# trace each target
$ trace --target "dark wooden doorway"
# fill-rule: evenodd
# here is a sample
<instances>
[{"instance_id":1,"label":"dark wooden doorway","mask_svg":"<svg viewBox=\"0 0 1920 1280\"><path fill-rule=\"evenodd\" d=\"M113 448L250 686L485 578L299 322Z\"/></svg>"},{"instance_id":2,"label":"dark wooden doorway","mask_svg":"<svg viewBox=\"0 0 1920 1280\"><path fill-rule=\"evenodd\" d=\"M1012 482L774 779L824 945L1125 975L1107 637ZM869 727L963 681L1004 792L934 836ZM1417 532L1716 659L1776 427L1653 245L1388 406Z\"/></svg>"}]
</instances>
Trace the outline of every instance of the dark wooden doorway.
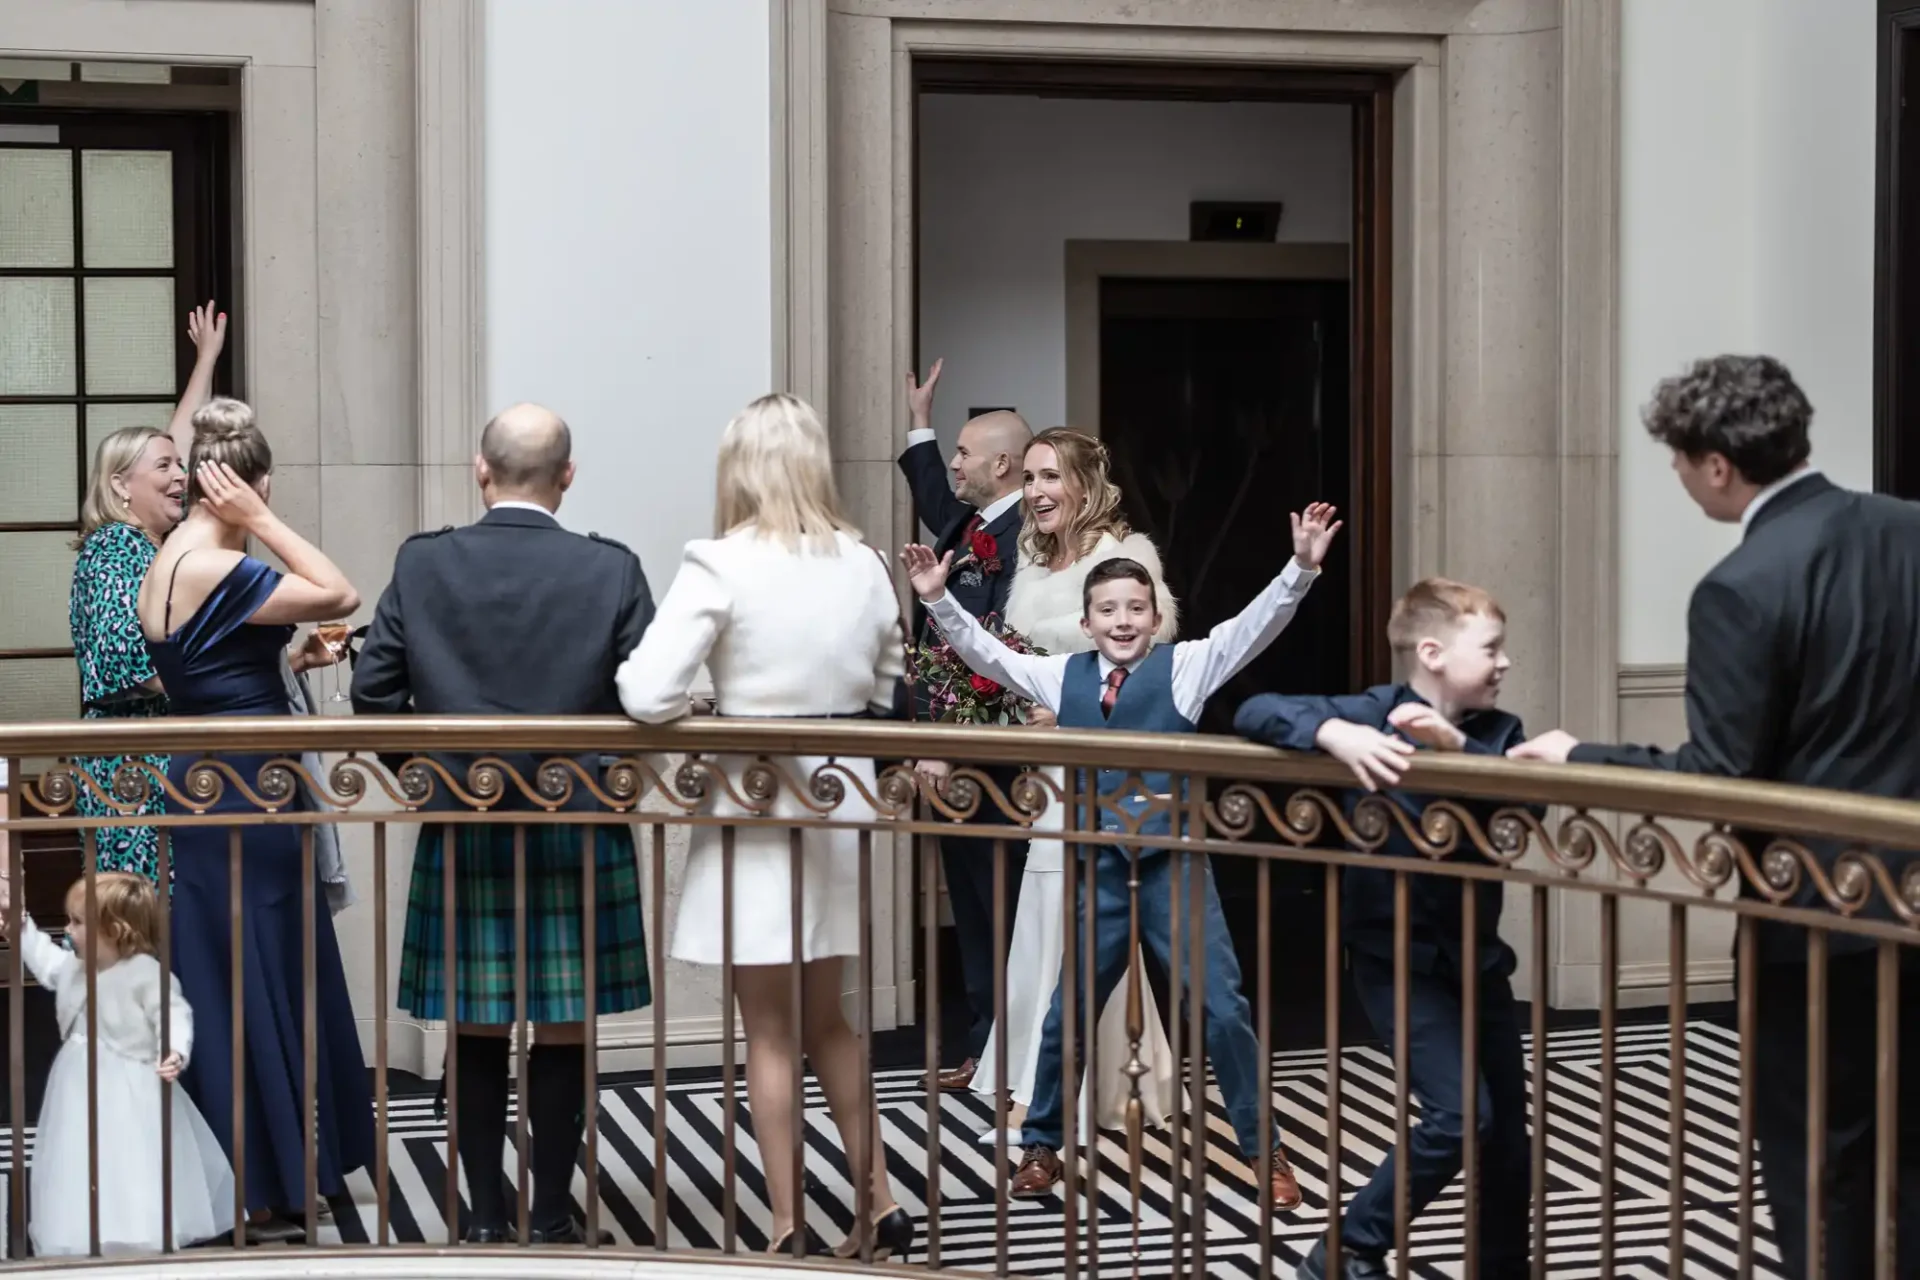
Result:
<instances>
[{"instance_id":1,"label":"dark wooden doorway","mask_svg":"<svg viewBox=\"0 0 1920 1280\"><path fill-rule=\"evenodd\" d=\"M1167 490L1166 423L1115 409L1131 394L1165 393L1107 382L1131 358L1101 360L1101 421L1068 423L1098 433L1140 470L1115 476L1127 494L1129 520L1154 536L1168 560L1169 586L1183 599L1183 639L1238 610L1290 556L1284 504L1321 496L1342 506L1346 525L1333 566L1296 623L1264 663L1216 697L1202 728L1225 732L1239 700L1257 688L1304 692L1358 688L1390 677L1384 629L1392 598L1391 185L1393 72L1369 69L1333 71L1250 66L914 58L915 101L925 93L999 93L1092 99L1332 102L1352 110L1353 184L1349 271L1345 281L1108 280L1103 286L1102 343L1132 352L1154 345L1156 325L1186 326L1197 338L1190 368L1202 381L1190 420L1222 451L1230 441L1262 440L1259 480L1235 517L1223 518L1237 478L1204 462L1196 486L1227 486L1219 501L1188 499L1186 529L1158 527L1171 513L1155 496ZM1273 876L1269 903L1260 902L1253 866L1215 858L1214 870L1253 997L1256 925L1262 911L1272 923L1276 1045L1317 1043L1324 982L1324 874L1290 867ZM1243 353L1243 369L1200 349L1216 337ZM1306 450L1311 411L1303 392L1318 382L1320 435ZM915 361L923 369L937 353L920 349L915 261ZM1248 542L1209 557L1212 535L1225 523L1227 543ZM1309 473L1282 474L1305 450L1314 459ZM1365 1024L1349 999L1342 1009L1358 1034ZM917 990L928 990L916 931ZM1258 417L1264 428L1234 422L1236 409ZM942 992L942 1008L961 1007L957 989ZM949 989L958 966L945 958L941 972ZM1152 972L1164 1016L1172 1007Z\"/></svg>"},{"instance_id":2,"label":"dark wooden doorway","mask_svg":"<svg viewBox=\"0 0 1920 1280\"><path fill-rule=\"evenodd\" d=\"M1351 399L1350 286L1347 280L1112 279L1100 282L1100 424L1131 526L1150 535L1161 552L1168 586L1180 603L1182 637L1198 637L1239 612L1291 557L1289 514L1316 500L1333 501L1349 514L1355 504ZM1245 699L1262 691L1333 694L1350 690L1365 660L1353 640L1350 604L1356 588L1351 544L1340 541L1308 601L1279 640L1210 699L1201 723L1204 732L1231 733L1234 712ZM1324 962L1324 872L1310 865L1278 864L1270 873L1271 971L1276 974L1315 973ZM1243 972L1255 972L1261 904L1256 866L1248 859L1215 858L1212 870ZM1276 982L1277 1025L1321 1027L1317 1013L1323 984ZM1173 1007L1160 990L1160 1008Z\"/></svg>"},{"instance_id":3,"label":"dark wooden doorway","mask_svg":"<svg viewBox=\"0 0 1920 1280\"><path fill-rule=\"evenodd\" d=\"M1879 37L1875 307L1875 488L1909 499L1920 499L1920 4L1912 0L1881 0Z\"/></svg>"},{"instance_id":4,"label":"dark wooden doorway","mask_svg":"<svg viewBox=\"0 0 1920 1280\"><path fill-rule=\"evenodd\" d=\"M1196 638L1241 611L1291 556L1289 513L1322 498L1351 513L1349 289L1347 281L1107 279L1101 285L1101 426L1130 525L1150 536L1161 553L1169 588L1181 603L1181 635ZM1353 585L1352 560L1343 539L1294 623L1210 701L1202 730L1230 734L1234 708L1261 691L1332 693L1348 691L1355 662L1347 608Z\"/></svg>"}]
</instances>

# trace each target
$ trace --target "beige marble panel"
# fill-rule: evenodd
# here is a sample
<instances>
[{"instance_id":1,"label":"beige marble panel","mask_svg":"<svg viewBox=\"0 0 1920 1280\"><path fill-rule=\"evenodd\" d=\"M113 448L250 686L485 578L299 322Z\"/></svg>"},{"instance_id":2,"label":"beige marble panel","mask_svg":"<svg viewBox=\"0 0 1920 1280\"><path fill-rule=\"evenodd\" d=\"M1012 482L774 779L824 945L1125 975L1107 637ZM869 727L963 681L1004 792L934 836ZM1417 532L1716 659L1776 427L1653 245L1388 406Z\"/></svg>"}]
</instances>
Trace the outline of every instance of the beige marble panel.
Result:
<instances>
[{"instance_id":1,"label":"beige marble panel","mask_svg":"<svg viewBox=\"0 0 1920 1280\"><path fill-rule=\"evenodd\" d=\"M416 531L415 506L419 483L417 465L382 466L359 464L321 467L321 546L358 590L363 601L353 620L367 621L388 581L400 543Z\"/></svg>"},{"instance_id":2,"label":"beige marble panel","mask_svg":"<svg viewBox=\"0 0 1920 1280\"><path fill-rule=\"evenodd\" d=\"M839 264L832 297L830 422L836 458L848 461L891 459L896 451L900 413L895 336L895 263L904 261L895 242L894 79L888 24L880 19L829 16L830 127L836 142L829 152L836 201L830 229L832 259Z\"/></svg>"},{"instance_id":3,"label":"beige marble panel","mask_svg":"<svg viewBox=\"0 0 1920 1280\"><path fill-rule=\"evenodd\" d=\"M238 319L245 333L245 392L274 443L276 459L286 465L319 463L318 386L315 72L306 67L251 66L245 71L243 149L245 290Z\"/></svg>"},{"instance_id":4,"label":"beige marble panel","mask_svg":"<svg viewBox=\"0 0 1920 1280\"><path fill-rule=\"evenodd\" d=\"M844 511L865 536L869 543L888 557L891 566L904 538L896 540L894 527L895 487L899 480L898 472L891 462L861 461L835 461L834 477Z\"/></svg>"},{"instance_id":5,"label":"beige marble panel","mask_svg":"<svg viewBox=\"0 0 1920 1280\"><path fill-rule=\"evenodd\" d=\"M1562 688L1556 719L1560 726L1579 736L1607 741L1615 733L1617 632L1615 614L1618 557L1614 538L1595 536L1594 531L1611 529L1609 515L1617 509L1617 459L1610 455L1561 457L1559 525L1561 538L1558 575L1561 615L1559 654Z\"/></svg>"},{"instance_id":6,"label":"beige marble panel","mask_svg":"<svg viewBox=\"0 0 1920 1280\"><path fill-rule=\"evenodd\" d=\"M1396 143L1392 170L1393 408L1396 446L1415 456L1435 455L1442 450L1441 388L1446 351L1441 307L1443 271L1447 255L1441 220L1445 197L1442 160L1445 143L1442 106L1443 75L1437 64L1410 67L1396 85L1393 108Z\"/></svg>"},{"instance_id":7,"label":"beige marble panel","mask_svg":"<svg viewBox=\"0 0 1920 1280\"><path fill-rule=\"evenodd\" d=\"M251 61L255 67L313 67L315 59L312 4L270 0L146 0L131 5L124 0L61 0L57 3L9 3L0 39L11 53L84 53L96 56L144 56L182 61Z\"/></svg>"},{"instance_id":8,"label":"beige marble panel","mask_svg":"<svg viewBox=\"0 0 1920 1280\"><path fill-rule=\"evenodd\" d=\"M428 530L470 523L479 517L482 506L474 480L471 462L458 465L426 465L419 468L418 529Z\"/></svg>"},{"instance_id":9,"label":"beige marble panel","mask_svg":"<svg viewBox=\"0 0 1920 1280\"><path fill-rule=\"evenodd\" d=\"M417 463L417 380L413 99L414 87L414 8L381 0L320 0L316 6L317 82L319 404L321 460L326 463Z\"/></svg>"},{"instance_id":10,"label":"beige marble panel","mask_svg":"<svg viewBox=\"0 0 1920 1280\"><path fill-rule=\"evenodd\" d=\"M305 539L318 545L322 536L320 467L310 465L280 465L276 463L271 482L270 500L272 508L288 526Z\"/></svg>"},{"instance_id":11,"label":"beige marble panel","mask_svg":"<svg viewBox=\"0 0 1920 1280\"><path fill-rule=\"evenodd\" d=\"M1504 707L1521 717L1531 732L1551 727L1558 716L1557 512L1560 501L1557 460L1549 457L1472 456L1452 456L1443 460L1445 554L1441 559L1444 574L1487 588L1498 598L1508 616L1508 642L1513 664L1502 700Z\"/></svg>"},{"instance_id":12,"label":"beige marble panel","mask_svg":"<svg viewBox=\"0 0 1920 1280\"><path fill-rule=\"evenodd\" d=\"M1448 342L1444 403L1446 451L1549 455L1557 452L1560 405L1560 208L1561 184L1560 37L1556 30L1532 34L1454 37L1446 42L1446 249L1444 319Z\"/></svg>"}]
</instances>

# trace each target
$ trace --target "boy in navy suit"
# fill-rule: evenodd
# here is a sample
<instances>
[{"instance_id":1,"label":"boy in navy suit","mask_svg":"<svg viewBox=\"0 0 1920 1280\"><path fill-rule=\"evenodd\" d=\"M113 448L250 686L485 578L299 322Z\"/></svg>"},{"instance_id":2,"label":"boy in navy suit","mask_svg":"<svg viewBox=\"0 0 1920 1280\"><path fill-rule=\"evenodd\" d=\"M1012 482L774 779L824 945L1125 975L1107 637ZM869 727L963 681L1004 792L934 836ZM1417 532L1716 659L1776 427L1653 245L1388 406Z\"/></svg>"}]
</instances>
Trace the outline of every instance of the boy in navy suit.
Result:
<instances>
[{"instance_id":1,"label":"boy in navy suit","mask_svg":"<svg viewBox=\"0 0 1920 1280\"><path fill-rule=\"evenodd\" d=\"M1155 647L1153 637L1161 620L1149 571L1133 560L1115 557L1092 568L1084 583L1082 628L1095 644L1094 651L1046 657L1016 653L986 632L945 590L951 555L937 559L927 546L909 545L902 554L915 590L955 650L973 669L1053 711L1061 727L1176 733L1195 733L1206 699L1278 637L1309 590L1339 526L1331 505L1315 503L1293 518L1293 560L1241 614L1220 624L1205 639ZM1200 860L1204 916L1206 1057L1214 1069L1243 1154L1255 1168L1270 1151L1273 1207L1285 1211L1298 1206L1301 1194L1259 1087L1259 1050L1237 963L1205 858ZM1063 983L1084 965L1071 963L1053 995L1039 1050L1033 1099L1024 1123L1022 1162L1008 1190L1018 1199L1048 1196L1061 1179ZM1134 853L1104 844L1094 853L1095 952L1092 1008L1102 1007L1126 969L1131 935L1129 890ZM1142 940L1170 970L1170 887L1176 873L1188 884L1186 854L1176 862L1162 849L1137 853ZM1100 770L1097 786L1109 804L1126 810L1144 836L1169 833L1167 809L1146 814L1147 799L1127 789L1127 771ZM1158 797L1176 791L1168 772L1143 773L1144 789ZM1121 831L1121 818L1103 806L1097 816L1101 831ZM1079 909L1084 910L1087 887L1082 881Z\"/></svg>"},{"instance_id":2,"label":"boy in navy suit","mask_svg":"<svg viewBox=\"0 0 1920 1280\"><path fill-rule=\"evenodd\" d=\"M1341 1230L1347 1280L1387 1276L1384 1258L1394 1240L1394 1160L1407 1160L1412 1214L1417 1216L1462 1169L1463 894L1469 883L1478 895L1474 955L1477 972L1480 1079L1475 1083L1481 1148L1479 1210L1483 1276L1526 1276L1530 1171L1526 1112L1527 1086L1518 1015L1509 980L1516 957L1498 934L1503 885L1418 873L1410 876L1409 1056L1412 1089L1422 1109L1405 1153L1391 1152L1348 1206ZM1485 590L1438 578L1419 582L1394 606L1388 625L1389 642L1409 670L1407 681L1338 697L1259 695L1242 705L1234 728L1248 738L1294 751L1324 750L1347 765L1365 793L1381 790L1417 823L1430 799L1397 788L1415 745L1498 757L1526 738L1518 718L1495 707L1507 669L1504 612ZM1342 878L1342 926L1354 990L1378 1034L1390 1041L1394 1025L1394 872L1350 867ZM1328 1271L1324 1238L1298 1268L1303 1280L1323 1280ZM1384 852L1425 862L1396 825ZM1498 805L1466 802L1483 829ZM1364 793L1356 789L1345 796L1349 815Z\"/></svg>"}]
</instances>

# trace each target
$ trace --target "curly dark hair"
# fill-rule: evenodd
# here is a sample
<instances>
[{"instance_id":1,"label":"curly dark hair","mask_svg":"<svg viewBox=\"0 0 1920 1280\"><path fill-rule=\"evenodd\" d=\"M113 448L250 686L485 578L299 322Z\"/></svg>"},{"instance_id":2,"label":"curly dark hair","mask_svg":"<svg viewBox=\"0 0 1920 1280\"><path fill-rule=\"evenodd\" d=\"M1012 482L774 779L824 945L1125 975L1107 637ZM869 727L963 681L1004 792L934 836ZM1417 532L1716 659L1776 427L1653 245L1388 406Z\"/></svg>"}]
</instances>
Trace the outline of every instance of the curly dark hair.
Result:
<instances>
[{"instance_id":1,"label":"curly dark hair","mask_svg":"<svg viewBox=\"0 0 1920 1280\"><path fill-rule=\"evenodd\" d=\"M1783 364L1769 356L1723 355L1697 360L1687 372L1661 381L1641 416L1653 438L1694 460L1715 452L1725 457L1749 483L1764 486L1782 478L1805 462L1810 454L1809 429L1814 409Z\"/></svg>"}]
</instances>

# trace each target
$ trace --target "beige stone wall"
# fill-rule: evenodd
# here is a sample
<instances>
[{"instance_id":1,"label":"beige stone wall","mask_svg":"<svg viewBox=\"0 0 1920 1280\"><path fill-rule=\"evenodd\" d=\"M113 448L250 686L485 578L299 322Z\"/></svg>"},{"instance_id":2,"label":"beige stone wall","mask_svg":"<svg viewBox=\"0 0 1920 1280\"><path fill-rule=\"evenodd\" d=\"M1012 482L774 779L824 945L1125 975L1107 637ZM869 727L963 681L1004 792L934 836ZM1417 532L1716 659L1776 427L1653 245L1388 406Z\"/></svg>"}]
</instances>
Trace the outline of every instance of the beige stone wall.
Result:
<instances>
[{"instance_id":1,"label":"beige stone wall","mask_svg":"<svg viewBox=\"0 0 1920 1280\"><path fill-rule=\"evenodd\" d=\"M386 583L396 546L421 526L422 444L417 425L434 389L423 383L419 239L416 10L469 9L464 0L317 0L312 4L279 0L63 0L11 6L0 29L0 54L221 64L238 67L241 92L236 182L237 297L220 301L234 315L241 340L233 344L237 392L254 404L277 452L273 501L289 522L336 560L364 594L363 621ZM370 1046L374 1008L371 835L366 827L342 827L361 903L336 920L364 1037ZM397 952L410 838L398 830L388 870L391 935ZM427 1060L421 1034L401 1025L394 1036L394 1065L418 1070Z\"/></svg>"}]
</instances>

